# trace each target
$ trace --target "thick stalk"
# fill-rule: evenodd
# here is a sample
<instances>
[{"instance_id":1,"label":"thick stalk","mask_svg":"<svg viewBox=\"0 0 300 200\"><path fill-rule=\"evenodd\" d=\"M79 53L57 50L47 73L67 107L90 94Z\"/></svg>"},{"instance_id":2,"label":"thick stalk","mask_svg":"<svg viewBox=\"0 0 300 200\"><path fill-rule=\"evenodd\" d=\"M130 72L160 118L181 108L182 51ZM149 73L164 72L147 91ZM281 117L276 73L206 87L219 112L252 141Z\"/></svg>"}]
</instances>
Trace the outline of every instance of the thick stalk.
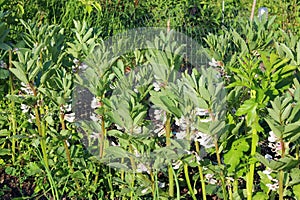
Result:
<instances>
[{"instance_id":1,"label":"thick stalk","mask_svg":"<svg viewBox=\"0 0 300 200\"><path fill-rule=\"evenodd\" d=\"M283 196L284 193L283 183L284 179L284 174L283 170L280 170L279 175L279 200L283 200L284 198L283 199L284 195Z\"/></svg>"},{"instance_id":2,"label":"thick stalk","mask_svg":"<svg viewBox=\"0 0 300 200\"><path fill-rule=\"evenodd\" d=\"M101 116L101 132L99 134L99 138L100 136L99 141L100 139L99 144L99 152L100 160L103 156L104 152L104 147L106 138L106 134L105 121L104 116Z\"/></svg>"},{"instance_id":3,"label":"thick stalk","mask_svg":"<svg viewBox=\"0 0 300 200\"><path fill-rule=\"evenodd\" d=\"M72 162L69 149L68 146L67 140L65 138L63 141L64 145L65 153L66 151L66 156L68 164L71 174L74 174L74 170L72 164ZM60 118L61 126L62 130L66 130L64 118L64 114L62 111L60 114ZM78 190L80 190L80 186L77 180L75 178L74 180L75 184ZM61 105L61 108L63 108L63 105Z\"/></svg>"},{"instance_id":4,"label":"thick stalk","mask_svg":"<svg viewBox=\"0 0 300 200\"><path fill-rule=\"evenodd\" d=\"M166 146L170 146L171 144L171 117L169 113L167 113L166 118L165 126L166 136ZM170 163L168 167L169 184L169 195L170 197L174 197L174 179L173 175L172 164Z\"/></svg>"},{"instance_id":5,"label":"thick stalk","mask_svg":"<svg viewBox=\"0 0 300 200\"><path fill-rule=\"evenodd\" d=\"M206 189L205 180L204 178L202 166L199 163L198 168L198 169L200 177L202 192L202 199L205 200L206 200ZM195 145L197 154L200 156L200 151L199 142L197 141L195 141Z\"/></svg>"},{"instance_id":6,"label":"thick stalk","mask_svg":"<svg viewBox=\"0 0 300 200\"><path fill-rule=\"evenodd\" d=\"M155 198L155 178L153 173L152 170L150 172L151 182L152 196L154 200Z\"/></svg>"},{"instance_id":7,"label":"thick stalk","mask_svg":"<svg viewBox=\"0 0 300 200\"><path fill-rule=\"evenodd\" d=\"M283 200L283 199L284 194L283 196L284 191L283 184L284 178L284 174L283 170L280 170L279 175L279 200ZM281 158L284 158L285 156L285 145L282 137L280 138L281 152Z\"/></svg>"},{"instance_id":8,"label":"thick stalk","mask_svg":"<svg viewBox=\"0 0 300 200\"><path fill-rule=\"evenodd\" d=\"M189 176L188 168L188 164L186 163L184 163L184 172L187 185L191 196L192 196L193 200L197 200L192 187L191 184Z\"/></svg>"},{"instance_id":9,"label":"thick stalk","mask_svg":"<svg viewBox=\"0 0 300 200\"><path fill-rule=\"evenodd\" d=\"M173 172L175 179L176 188L176 192L177 200L180 200L180 195L181 197L180 192L180 188L176 173L175 172L173 168L171 168Z\"/></svg>"},{"instance_id":10,"label":"thick stalk","mask_svg":"<svg viewBox=\"0 0 300 200\"><path fill-rule=\"evenodd\" d=\"M248 173L247 174L247 182L246 186L247 190L247 200L251 200L252 198L253 186L254 178L255 164L254 162L250 164L250 169ZM251 151L250 155L252 159L255 156L256 152L256 147L259 139L258 137L257 130L254 128L252 131L252 136Z\"/></svg>"},{"instance_id":11,"label":"thick stalk","mask_svg":"<svg viewBox=\"0 0 300 200\"><path fill-rule=\"evenodd\" d=\"M253 0L252 8L251 12L250 21L253 21L255 10L256 4L256 0Z\"/></svg>"},{"instance_id":12,"label":"thick stalk","mask_svg":"<svg viewBox=\"0 0 300 200\"><path fill-rule=\"evenodd\" d=\"M43 158L45 165L46 168L49 169L48 158L46 148L46 143L45 139L46 135L44 129L43 131L42 124L40 118L39 110L38 109L38 105L35 105L34 108L36 123L40 137L41 137L40 140L41 146L43 157Z\"/></svg>"},{"instance_id":13,"label":"thick stalk","mask_svg":"<svg viewBox=\"0 0 300 200\"><path fill-rule=\"evenodd\" d=\"M223 196L224 200L227 200L227 194L225 180L224 175L222 170L220 169L221 171L220 172L220 177L222 185ZM219 168L220 167L221 168L222 165L219 151L217 136L216 138L215 136L214 143L216 151L216 155Z\"/></svg>"},{"instance_id":14,"label":"thick stalk","mask_svg":"<svg viewBox=\"0 0 300 200\"><path fill-rule=\"evenodd\" d=\"M110 199L115 199L114 196L114 192L112 182L112 178L111 169L109 168L108 180L108 184L110 189Z\"/></svg>"}]
</instances>

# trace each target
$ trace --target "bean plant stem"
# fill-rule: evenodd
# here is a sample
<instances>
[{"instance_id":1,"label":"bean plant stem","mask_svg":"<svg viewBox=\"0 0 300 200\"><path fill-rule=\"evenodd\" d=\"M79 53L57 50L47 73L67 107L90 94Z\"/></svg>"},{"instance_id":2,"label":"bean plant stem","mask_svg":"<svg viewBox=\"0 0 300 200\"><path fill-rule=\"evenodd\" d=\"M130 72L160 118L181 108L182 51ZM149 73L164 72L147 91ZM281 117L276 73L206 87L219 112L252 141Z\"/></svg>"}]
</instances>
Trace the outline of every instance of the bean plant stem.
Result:
<instances>
[{"instance_id":1,"label":"bean plant stem","mask_svg":"<svg viewBox=\"0 0 300 200\"><path fill-rule=\"evenodd\" d=\"M220 177L222 185L222 188L224 200L227 200L227 196L226 187L224 176L222 169L220 169ZM215 136L214 143L216 150L216 155L219 168L220 167L222 166L220 155L219 150L217 136Z\"/></svg>"},{"instance_id":2,"label":"bean plant stem","mask_svg":"<svg viewBox=\"0 0 300 200\"><path fill-rule=\"evenodd\" d=\"M74 174L74 170L72 164L72 162L69 149L68 146L67 140L65 138L63 141L64 145L65 153L66 151L66 156L68 164L71 174ZM61 126L62 130L66 130L64 118L64 114L62 111L60 114L60 118ZM80 190L80 186L77 180L74 177L74 181L76 186L78 190ZM63 108L63 105L61 105L61 108Z\"/></svg>"},{"instance_id":3,"label":"bean plant stem","mask_svg":"<svg viewBox=\"0 0 300 200\"><path fill-rule=\"evenodd\" d=\"M200 177L202 192L202 199L205 200L206 200L206 188L205 181L204 179L202 166L199 163L198 168ZM195 145L197 154L200 156L200 151L199 142L197 141L195 141Z\"/></svg>"},{"instance_id":4,"label":"bean plant stem","mask_svg":"<svg viewBox=\"0 0 300 200\"><path fill-rule=\"evenodd\" d=\"M105 140L106 136L105 119L104 116L101 116L101 133L99 133L100 139L99 146L100 144L99 148L100 160L103 157L104 149Z\"/></svg>"},{"instance_id":5,"label":"bean plant stem","mask_svg":"<svg viewBox=\"0 0 300 200\"><path fill-rule=\"evenodd\" d=\"M189 176L188 168L188 164L186 163L184 163L184 173L187 185L191 196L192 196L193 200L197 200L192 187L191 184Z\"/></svg>"},{"instance_id":6,"label":"bean plant stem","mask_svg":"<svg viewBox=\"0 0 300 200\"><path fill-rule=\"evenodd\" d=\"M171 168L173 172L175 179L176 188L176 192L177 200L180 200L180 195L181 197L180 192L180 188L176 173L175 172L173 168Z\"/></svg>"},{"instance_id":7,"label":"bean plant stem","mask_svg":"<svg viewBox=\"0 0 300 200\"><path fill-rule=\"evenodd\" d=\"M251 12L250 21L253 21L255 10L256 4L256 0L253 0L252 8Z\"/></svg>"},{"instance_id":8,"label":"bean plant stem","mask_svg":"<svg viewBox=\"0 0 300 200\"><path fill-rule=\"evenodd\" d=\"M36 123L40 137L41 137L40 141L42 150L43 157L45 165L46 168L49 169L48 158L46 150L46 143L45 138L46 140L45 136L46 138L45 130L43 130L42 125L42 123L40 119L40 115L39 112L37 103L34 107L35 116L36 120ZM34 93L36 93L35 91Z\"/></svg>"},{"instance_id":9,"label":"bean plant stem","mask_svg":"<svg viewBox=\"0 0 300 200\"><path fill-rule=\"evenodd\" d=\"M284 177L284 173L283 170L280 170L279 173L279 200L283 200L284 198L283 199L284 194L283 196L284 191L283 184Z\"/></svg>"},{"instance_id":10,"label":"bean plant stem","mask_svg":"<svg viewBox=\"0 0 300 200\"><path fill-rule=\"evenodd\" d=\"M251 163L250 164L250 169L248 173L247 174L247 182L246 186L247 190L247 200L251 200L252 199L253 185L254 179L255 163L253 162ZM256 152L256 147L259 139L258 137L257 130L254 128L252 131L252 136L251 151L250 156L253 157L255 156Z\"/></svg>"},{"instance_id":11,"label":"bean plant stem","mask_svg":"<svg viewBox=\"0 0 300 200\"><path fill-rule=\"evenodd\" d=\"M279 175L279 200L283 200L283 196L285 195L283 195L284 191L283 185L284 177L284 171L282 170L280 170ZM284 158L285 156L285 145L282 137L280 138L281 152L281 158Z\"/></svg>"},{"instance_id":12,"label":"bean plant stem","mask_svg":"<svg viewBox=\"0 0 300 200\"><path fill-rule=\"evenodd\" d=\"M15 164L16 148L16 141L15 137L17 133L16 117L15 112L15 104L14 100L11 100L10 108L11 114L10 121L11 119L12 143L12 162L13 166ZM13 95L14 93L13 75L11 74L10 73L9 80L10 94ZM13 51L9 50L9 68L12 68L12 52Z\"/></svg>"},{"instance_id":13,"label":"bean plant stem","mask_svg":"<svg viewBox=\"0 0 300 200\"><path fill-rule=\"evenodd\" d=\"M166 146L170 146L171 144L171 116L168 112L166 115L165 129L166 131ZM169 195L170 197L174 197L174 180L172 168L172 164L170 163L168 167L169 184Z\"/></svg>"},{"instance_id":14,"label":"bean plant stem","mask_svg":"<svg viewBox=\"0 0 300 200\"><path fill-rule=\"evenodd\" d=\"M152 196L154 200L155 198L155 178L153 173L152 170L150 172L151 182Z\"/></svg>"}]
</instances>

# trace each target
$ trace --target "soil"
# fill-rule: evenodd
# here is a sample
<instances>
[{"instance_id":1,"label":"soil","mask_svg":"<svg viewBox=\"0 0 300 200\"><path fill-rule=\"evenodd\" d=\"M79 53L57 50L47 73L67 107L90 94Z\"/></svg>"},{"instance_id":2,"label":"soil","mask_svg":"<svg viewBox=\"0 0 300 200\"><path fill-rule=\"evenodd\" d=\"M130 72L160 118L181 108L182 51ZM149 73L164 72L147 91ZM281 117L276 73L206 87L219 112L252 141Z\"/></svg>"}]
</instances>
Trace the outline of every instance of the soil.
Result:
<instances>
[{"instance_id":1,"label":"soil","mask_svg":"<svg viewBox=\"0 0 300 200\"><path fill-rule=\"evenodd\" d=\"M0 169L0 199L3 200L9 200L18 197L27 196L31 196L34 192L35 187L34 180L35 179L28 179L21 183L20 182L18 177L12 176L6 173L4 169Z\"/></svg>"}]
</instances>

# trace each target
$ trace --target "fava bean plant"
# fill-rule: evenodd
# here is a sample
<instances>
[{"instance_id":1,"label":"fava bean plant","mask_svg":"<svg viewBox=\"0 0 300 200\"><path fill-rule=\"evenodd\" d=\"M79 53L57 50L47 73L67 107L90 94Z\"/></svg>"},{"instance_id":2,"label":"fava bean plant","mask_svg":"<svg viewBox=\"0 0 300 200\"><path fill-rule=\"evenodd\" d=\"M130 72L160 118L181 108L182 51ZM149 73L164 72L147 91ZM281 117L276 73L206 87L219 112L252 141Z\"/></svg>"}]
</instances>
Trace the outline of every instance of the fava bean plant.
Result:
<instances>
[{"instance_id":1,"label":"fava bean plant","mask_svg":"<svg viewBox=\"0 0 300 200\"><path fill-rule=\"evenodd\" d=\"M300 135L300 82L299 78L300 48L299 35L285 29L298 20L286 15L282 29L278 30L275 16L233 23L226 19L221 29L197 39L206 43L196 47L194 56L204 56L208 62L195 64L189 55L189 44L175 38L177 31L172 29L176 16L166 23L162 20L158 24L167 26L150 39L143 40L147 48L135 48L128 52L120 52L128 42L125 37L108 44L109 37L103 37L105 30L90 21L95 11L110 19L105 10L109 8L96 1L78 1L84 8L85 20L65 21L60 17L61 24L55 22L57 13L49 12L51 25L43 23L43 19L28 21L17 18L27 12L19 1L16 26L8 23L7 12L0 12L0 172L5 178L0 183L0 198L51 199L250 199L300 199L299 139ZM203 11L212 9L213 5L201 4ZM138 9L139 2L135 1L127 7ZM139 13L136 9L132 15L138 19ZM22 34L15 36L17 29L23 30ZM124 24L119 21L115 26L121 28ZM192 11L195 7L182 3ZM16 188L6 181L15 181ZM290 3L295 11L299 7ZM196 16L189 21L195 23ZM114 29L111 33L122 31ZM184 10L177 15L184 15ZM127 4L123 2L124 11Z\"/></svg>"}]
</instances>

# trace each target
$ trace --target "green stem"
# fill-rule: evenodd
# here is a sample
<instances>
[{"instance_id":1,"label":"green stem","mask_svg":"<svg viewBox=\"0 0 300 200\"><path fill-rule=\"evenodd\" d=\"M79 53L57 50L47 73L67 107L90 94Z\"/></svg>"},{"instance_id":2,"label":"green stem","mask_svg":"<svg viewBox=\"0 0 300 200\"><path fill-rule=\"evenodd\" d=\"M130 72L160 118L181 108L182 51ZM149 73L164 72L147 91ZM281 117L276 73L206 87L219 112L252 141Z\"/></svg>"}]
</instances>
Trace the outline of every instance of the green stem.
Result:
<instances>
[{"instance_id":1,"label":"green stem","mask_svg":"<svg viewBox=\"0 0 300 200\"><path fill-rule=\"evenodd\" d=\"M103 157L104 151L104 147L106 138L106 134L105 121L104 116L101 116L101 133L99 133L100 139L99 146L100 144L99 148L99 152L101 153L99 153L100 159Z\"/></svg>"},{"instance_id":2,"label":"green stem","mask_svg":"<svg viewBox=\"0 0 300 200\"><path fill-rule=\"evenodd\" d=\"M238 179L235 177L233 184L233 191L234 193L238 193Z\"/></svg>"},{"instance_id":3,"label":"green stem","mask_svg":"<svg viewBox=\"0 0 300 200\"><path fill-rule=\"evenodd\" d=\"M166 135L166 146L170 146L171 144L171 117L169 113L167 113L165 125ZM172 168L172 164L169 164L168 168L169 184L169 195L170 197L174 197L174 180Z\"/></svg>"},{"instance_id":4,"label":"green stem","mask_svg":"<svg viewBox=\"0 0 300 200\"><path fill-rule=\"evenodd\" d=\"M230 186L232 186L229 180L228 181L228 187L229 199L232 200L233 200L233 194L232 187Z\"/></svg>"},{"instance_id":5,"label":"green stem","mask_svg":"<svg viewBox=\"0 0 300 200\"><path fill-rule=\"evenodd\" d=\"M36 123L40 137L41 137L40 140L41 146L43 157L44 162L47 169L48 168L49 170L48 158L46 148L46 143L45 138L46 140L45 136L46 137L45 131L43 127L42 123L40 119L40 113L39 115L38 105L35 105L34 108L35 115L36 121Z\"/></svg>"},{"instance_id":6,"label":"green stem","mask_svg":"<svg viewBox=\"0 0 300 200\"><path fill-rule=\"evenodd\" d=\"M250 169L248 173L247 174L247 181L246 185L247 191L247 200L251 200L252 199L253 187L254 178L255 164L253 161L250 165ZM258 136L257 131L258 130L254 129L252 131L252 136L251 151L250 155L252 159L255 156L256 152L256 147L259 139Z\"/></svg>"},{"instance_id":7,"label":"green stem","mask_svg":"<svg viewBox=\"0 0 300 200\"><path fill-rule=\"evenodd\" d=\"M114 199L114 192L112 182L112 178L111 169L109 168L108 180L108 184L110 189L110 199L114 200L112 199Z\"/></svg>"},{"instance_id":8,"label":"green stem","mask_svg":"<svg viewBox=\"0 0 300 200\"><path fill-rule=\"evenodd\" d=\"M284 178L284 174L283 170L280 170L279 175L279 200L283 200L284 192L283 184ZM285 145L282 137L280 138L281 152L281 158L284 158L285 156Z\"/></svg>"},{"instance_id":9,"label":"green stem","mask_svg":"<svg viewBox=\"0 0 300 200\"><path fill-rule=\"evenodd\" d=\"M205 180L204 178L202 166L199 163L198 168L200 177L202 192L202 199L205 200L206 200L206 189ZM197 141L195 141L195 145L197 154L200 156L200 151L199 142Z\"/></svg>"},{"instance_id":10,"label":"green stem","mask_svg":"<svg viewBox=\"0 0 300 200\"><path fill-rule=\"evenodd\" d=\"M181 197L180 192L180 188L176 173L175 172L173 168L171 168L173 172L175 178L176 190L177 200L180 200L180 195Z\"/></svg>"},{"instance_id":11,"label":"green stem","mask_svg":"<svg viewBox=\"0 0 300 200\"><path fill-rule=\"evenodd\" d=\"M225 180L224 175L222 170L220 168L220 177L222 185L222 188L224 200L227 200L227 194ZM214 143L216 150L216 154L218 165L221 168L222 165L219 151L217 136L216 138L215 136Z\"/></svg>"},{"instance_id":12,"label":"green stem","mask_svg":"<svg viewBox=\"0 0 300 200\"><path fill-rule=\"evenodd\" d=\"M155 191L156 195L156 199L160 199L159 192L158 181L157 172L155 172L155 189L156 187Z\"/></svg>"},{"instance_id":13,"label":"green stem","mask_svg":"<svg viewBox=\"0 0 300 200\"><path fill-rule=\"evenodd\" d=\"M296 144L296 160L299 160L299 144Z\"/></svg>"},{"instance_id":14,"label":"green stem","mask_svg":"<svg viewBox=\"0 0 300 200\"><path fill-rule=\"evenodd\" d=\"M68 164L71 174L74 174L74 170L72 164L72 162L69 149L68 146L67 141L65 138L63 141L64 145L65 153L66 151L66 156ZM65 130L66 129L65 124L64 118L64 114L62 111L60 114L60 120L62 128L62 130ZM74 177L74 181L76 186L78 190L80 190L80 186L77 180ZM60 106L63 108L63 105Z\"/></svg>"},{"instance_id":15,"label":"green stem","mask_svg":"<svg viewBox=\"0 0 300 200\"><path fill-rule=\"evenodd\" d=\"M152 194L153 199L155 199L155 179L154 175L152 171L150 171L151 184Z\"/></svg>"},{"instance_id":16,"label":"green stem","mask_svg":"<svg viewBox=\"0 0 300 200\"><path fill-rule=\"evenodd\" d=\"M17 134L17 126L16 121L15 108L15 104L14 100L11 100L10 108L11 114L10 121L11 119L12 143L12 147L11 145L12 151L12 162L13 166L15 164L16 148L16 141L15 137ZM11 74L10 73L9 80L10 94L13 95L14 93L13 75ZM9 69L12 68L12 52L13 51L9 50Z\"/></svg>"},{"instance_id":17,"label":"green stem","mask_svg":"<svg viewBox=\"0 0 300 200\"><path fill-rule=\"evenodd\" d=\"M284 198L283 199L284 194L283 196L284 192L283 184L284 178L284 174L283 170L280 170L279 175L279 200L283 200Z\"/></svg>"},{"instance_id":18,"label":"green stem","mask_svg":"<svg viewBox=\"0 0 300 200\"><path fill-rule=\"evenodd\" d=\"M193 200L197 200L192 187L191 184L189 176L188 168L188 164L186 163L184 163L184 172L187 185L191 196L192 196Z\"/></svg>"}]
</instances>

